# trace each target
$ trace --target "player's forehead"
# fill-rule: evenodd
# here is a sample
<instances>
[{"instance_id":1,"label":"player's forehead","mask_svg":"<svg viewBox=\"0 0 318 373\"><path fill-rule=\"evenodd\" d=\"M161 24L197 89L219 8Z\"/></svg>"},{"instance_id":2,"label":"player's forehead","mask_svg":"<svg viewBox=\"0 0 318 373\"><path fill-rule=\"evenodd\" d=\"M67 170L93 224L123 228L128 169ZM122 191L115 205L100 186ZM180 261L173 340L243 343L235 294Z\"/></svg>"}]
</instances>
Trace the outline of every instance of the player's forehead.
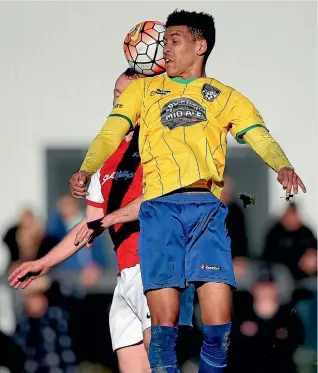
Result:
<instances>
[{"instance_id":1,"label":"player's forehead","mask_svg":"<svg viewBox=\"0 0 318 373\"><path fill-rule=\"evenodd\" d=\"M179 26L170 26L165 30L164 39L164 40L168 40L174 36L186 38L184 37L190 37L191 35L190 28L189 30L188 26L181 25Z\"/></svg>"}]
</instances>

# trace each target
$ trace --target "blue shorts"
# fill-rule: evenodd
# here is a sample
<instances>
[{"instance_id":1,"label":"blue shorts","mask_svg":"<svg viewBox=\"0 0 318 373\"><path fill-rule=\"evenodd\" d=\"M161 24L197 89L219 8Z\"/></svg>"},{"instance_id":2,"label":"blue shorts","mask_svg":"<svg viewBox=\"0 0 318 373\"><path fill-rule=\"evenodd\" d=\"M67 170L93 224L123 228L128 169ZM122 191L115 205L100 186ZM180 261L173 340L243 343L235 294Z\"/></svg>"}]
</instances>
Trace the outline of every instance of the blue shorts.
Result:
<instances>
[{"instance_id":1,"label":"blue shorts","mask_svg":"<svg viewBox=\"0 0 318 373\"><path fill-rule=\"evenodd\" d=\"M211 193L177 193L142 202L139 214L140 227L139 248L141 272L144 291L171 287L184 288L193 282L215 282L229 284L236 289L236 284L233 270L231 252L231 242L226 227L225 222L228 212L227 207Z\"/></svg>"}]
</instances>

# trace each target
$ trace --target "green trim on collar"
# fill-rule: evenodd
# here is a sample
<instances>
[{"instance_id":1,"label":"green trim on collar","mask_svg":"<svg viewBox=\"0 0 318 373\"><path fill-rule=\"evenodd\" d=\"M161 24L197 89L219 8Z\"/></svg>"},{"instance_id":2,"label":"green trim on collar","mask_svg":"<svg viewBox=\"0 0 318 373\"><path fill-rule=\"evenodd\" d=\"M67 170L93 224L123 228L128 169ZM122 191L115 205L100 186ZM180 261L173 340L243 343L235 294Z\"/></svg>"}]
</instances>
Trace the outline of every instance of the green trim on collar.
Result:
<instances>
[{"instance_id":1,"label":"green trim on collar","mask_svg":"<svg viewBox=\"0 0 318 373\"><path fill-rule=\"evenodd\" d=\"M178 77L171 77L173 78L169 78L173 81L178 83L185 84L185 85L191 83L191 82L196 80L200 78L193 78L185 79Z\"/></svg>"}]
</instances>

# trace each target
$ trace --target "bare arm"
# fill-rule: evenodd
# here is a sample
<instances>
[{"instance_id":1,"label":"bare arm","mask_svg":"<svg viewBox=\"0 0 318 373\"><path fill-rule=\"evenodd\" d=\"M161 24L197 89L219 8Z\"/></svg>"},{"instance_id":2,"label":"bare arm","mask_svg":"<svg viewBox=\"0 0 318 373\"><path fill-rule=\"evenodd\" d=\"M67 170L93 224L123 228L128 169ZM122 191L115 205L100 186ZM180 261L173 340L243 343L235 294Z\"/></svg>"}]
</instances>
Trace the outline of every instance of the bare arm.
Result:
<instances>
[{"instance_id":1,"label":"bare arm","mask_svg":"<svg viewBox=\"0 0 318 373\"><path fill-rule=\"evenodd\" d=\"M77 232L84 227L86 227L86 219L83 220L71 229L68 233L50 252L40 259L46 266L51 268L59 264L67 259L73 255L83 247L84 247L87 241L83 241L80 246L74 246L74 242Z\"/></svg>"},{"instance_id":2,"label":"bare arm","mask_svg":"<svg viewBox=\"0 0 318 373\"><path fill-rule=\"evenodd\" d=\"M62 241L53 248L50 252L40 259L23 263L11 273L8 279L12 288L17 289L21 286L23 290L34 280L45 275L50 269L64 261L86 245L88 239L82 241L80 245L76 246L73 244L78 231L87 227L86 220L85 218L83 221L78 224L64 237Z\"/></svg>"},{"instance_id":3,"label":"bare arm","mask_svg":"<svg viewBox=\"0 0 318 373\"><path fill-rule=\"evenodd\" d=\"M115 224L125 223L134 221L138 220L138 217L140 206L143 200L143 195L140 196L133 201L124 207L121 208L104 217L102 221L102 227L106 229L107 228Z\"/></svg>"},{"instance_id":4,"label":"bare arm","mask_svg":"<svg viewBox=\"0 0 318 373\"><path fill-rule=\"evenodd\" d=\"M90 222L94 220L100 219L100 222L98 224L98 229L106 229L115 224L125 223L138 220L138 215L141 204L143 200L143 195L140 196L126 206L119 209L108 215L103 218L102 211L100 208L99 216L95 215L93 218L90 214L89 211L90 206L88 206L87 221ZM95 231L91 229L86 230L82 228L82 229L78 231L74 244L76 245L80 244L81 246L83 242L87 242L92 235ZM90 243L86 246L88 247L91 245Z\"/></svg>"}]
</instances>

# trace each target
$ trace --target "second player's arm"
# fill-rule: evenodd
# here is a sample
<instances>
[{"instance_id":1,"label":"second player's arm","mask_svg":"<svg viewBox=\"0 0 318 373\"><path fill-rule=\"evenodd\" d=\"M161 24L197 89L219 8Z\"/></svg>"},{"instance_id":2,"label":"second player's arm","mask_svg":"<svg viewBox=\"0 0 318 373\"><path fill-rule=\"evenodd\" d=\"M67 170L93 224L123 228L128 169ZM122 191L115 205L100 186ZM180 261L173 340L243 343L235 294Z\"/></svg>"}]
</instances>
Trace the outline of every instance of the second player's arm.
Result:
<instances>
[{"instance_id":1,"label":"second player's arm","mask_svg":"<svg viewBox=\"0 0 318 373\"><path fill-rule=\"evenodd\" d=\"M138 217L140 206L143 200L143 195L140 196L133 201L124 207L121 208L115 211L110 214L106 215L102 221L102 227L106 229L107 228L113 225L118 224L130 222L138 220Z\"/></svg>"},{"instance_id":2,"label":"second player's arm","mask_svg":"<svg viewBox=\"0 0 318 373\"><path fill-rule=\"evenodd\" d=\"M84 247L87 241L83 241L80 245L76 246L74 245L74 241L76 237L78 231L87 225L86 219L84 219L79 223L70 231L68 233L50 252L40 259L45 265L47 267L51 268L59 264L67 259L73 255L83 247Z\"/></svg>"}]
</instances>

